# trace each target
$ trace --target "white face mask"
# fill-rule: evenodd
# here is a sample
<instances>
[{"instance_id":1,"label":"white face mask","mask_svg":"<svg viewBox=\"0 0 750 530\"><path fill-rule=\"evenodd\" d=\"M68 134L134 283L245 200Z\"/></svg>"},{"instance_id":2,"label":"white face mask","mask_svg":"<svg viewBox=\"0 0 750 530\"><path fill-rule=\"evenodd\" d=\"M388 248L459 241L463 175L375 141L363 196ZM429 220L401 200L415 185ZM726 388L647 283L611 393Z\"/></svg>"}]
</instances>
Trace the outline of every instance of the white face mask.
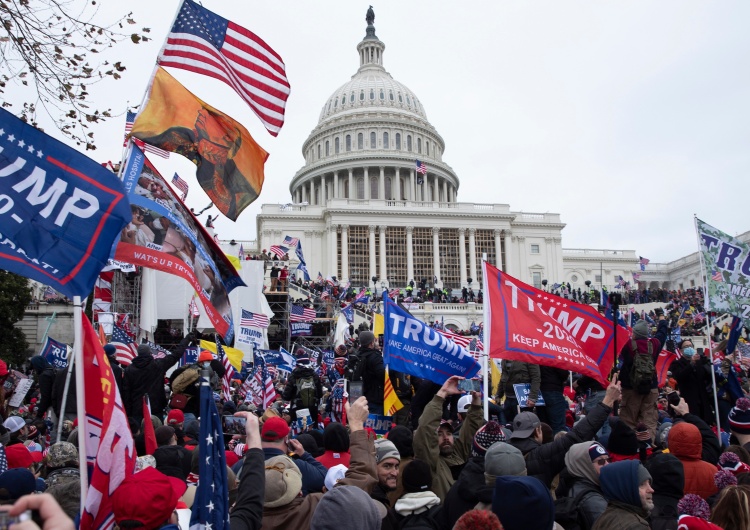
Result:
<instances>
[{"instance_id":1,"label":"white face mask","mask_svg":"<svg viewBox=\"0 0 750 530\"><path fill-rule=\"evenodd\" d=\"M210 363L209 361L205 361L201 363L201 366L204 368L208 368L210 367Z\"/></svg>"},{"instance_id":2,"label":"white face mask","mask_svg":"<svg viewBox=\"0 0 750 530\"><path fill-rule=\"evenodd\" d=\"M682 351L683 355L688 358L690 358L694 356L696 352L695 348L691 346L689 347L685 347Z\"/></svg>"}]
</instances>

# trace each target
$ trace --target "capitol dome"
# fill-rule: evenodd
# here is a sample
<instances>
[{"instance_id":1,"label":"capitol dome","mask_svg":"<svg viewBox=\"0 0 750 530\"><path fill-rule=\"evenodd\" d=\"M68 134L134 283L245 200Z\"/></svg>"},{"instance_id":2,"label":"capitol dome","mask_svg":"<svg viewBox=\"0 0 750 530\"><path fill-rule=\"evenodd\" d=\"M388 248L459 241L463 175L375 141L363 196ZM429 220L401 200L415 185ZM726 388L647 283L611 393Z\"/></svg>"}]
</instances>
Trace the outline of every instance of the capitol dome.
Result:
<instances>
[{"instance_id":1,"label":"capitol dome","mask_svg":"<svg viewBox=\"0 0 750 530\"><path fill-rule=\"evenodd\" d=\"M453 170L441 160L446 143L429 122L423 106L418 97L407 87L393 78L383 66L384 43L376 36L374 25L368 20L365 37L357 46L360 65L355 74L328 97L321 110L318 123L301 147L306 163L291 180L290 189L294 202L324 205L329 199L386 200L449 203L455 203L459 181ZM418 160L422 165L422 171L416 171Z\"/></svg>"}]
</instances>

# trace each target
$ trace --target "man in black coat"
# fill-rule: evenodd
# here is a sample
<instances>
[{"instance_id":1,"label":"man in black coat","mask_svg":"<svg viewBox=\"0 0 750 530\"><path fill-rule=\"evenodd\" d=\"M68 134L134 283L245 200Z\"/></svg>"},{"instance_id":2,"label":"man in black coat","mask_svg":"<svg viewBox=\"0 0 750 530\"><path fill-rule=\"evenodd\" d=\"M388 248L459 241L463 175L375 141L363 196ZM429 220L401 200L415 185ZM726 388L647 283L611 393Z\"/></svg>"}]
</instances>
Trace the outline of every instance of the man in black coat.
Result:
<instances>
[{"instance_id":1,"label":"man in black coat","mask_svg":"<svg viewBox=\"0 0 750 530\"><path fill-rule=\"evenodd\" d=\"M38 355L30 358L30 363L34 369L39 387L40 395L39 407L36 414L38 418L43 418L48 408L52 405L53 389L54 382L56 375L54 368L44 357Z\"/></svg>"},{"instance_id":2,"label":"man in black coat","mask_svg":"<svg viewBox=\"0 0 750 530\"><path fill-rule=\"evenodd\" d=\"M167 404L164 382L166 371L179 361L184 351L194 339L193 335L189 334L179 344L175 350L165 357L158 359L153 358L151 348L145 344L138 345L138 355L125 370L123 379L122 398L128 416L140 421L143 417L143 396L148 394L152 413L161 417Z\"/></svg>"},{"instance_id":3,"label":"man in black coat","mask_svg":"<svg viewBox=\"0 0 750 530\"><path fill-rule=\"evenodd\" d=\"M362 367L363 394L367 399L368 405L370 413L382 415L383 411L385 376L385 368L382 355L375 337L374 333L368 330L360 332L358 336L360 344L358 355L361 360Z\"/></svg>"},{"instance_id":4,"label":"man in black coat","mask_svg":"<svg viewBox=\"0 0 750 530\"><path fill-rule=\"evenodd\" d=\"M684 398L688 405L691 412L710 425L715 423L714 404L713 397L708 390L712 387L711 364L709 359L697 352L691 340L686 338L680 345L682 357L671 363L670 370L677 383L680 396Z\"/></svg>"},{"instance_id":5,"label":"man in black coat","mask_svg":"<svg viewBox=\"0 0 750 530\"><path fill-rule=\"evenodd\" d=\"M320 378L311 365L309 355L303 351L296 357L296 365L289 377L282 394L282 400L290 402L290 413L292 420L296 420L296 413L298 409L308 408L314 424L317 422L318 408L323 395L322 384ZM300 393L303 380L311 380L314 386L314 394L315 400L312 405L303 403Z\"/></svg>"}]
</instances>

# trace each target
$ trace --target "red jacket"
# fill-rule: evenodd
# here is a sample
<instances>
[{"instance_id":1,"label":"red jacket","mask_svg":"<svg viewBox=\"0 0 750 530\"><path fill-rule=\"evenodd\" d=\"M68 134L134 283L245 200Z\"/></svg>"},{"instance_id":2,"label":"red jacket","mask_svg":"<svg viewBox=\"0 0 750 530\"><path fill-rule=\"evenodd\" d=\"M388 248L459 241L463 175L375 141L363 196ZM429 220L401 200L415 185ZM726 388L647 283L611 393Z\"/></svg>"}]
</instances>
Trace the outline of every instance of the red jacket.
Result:
<instances>
[{"instance_id":1,"label":"red jacket","mask_svg":"<svg viewBox=\"0 0 750 530\"><path fill-rule=\"evenodd\" d=\"M702 450L702 440L700 432L696 426L686 422L679 422L670 429L668 437L668 445L670 453L677 457L683 464L685 480L684 494L693 493L706 499L718 491L714 481L714 476L716 472L716 467L705 461L701 460Z\"/></svg>"}]
</instances>

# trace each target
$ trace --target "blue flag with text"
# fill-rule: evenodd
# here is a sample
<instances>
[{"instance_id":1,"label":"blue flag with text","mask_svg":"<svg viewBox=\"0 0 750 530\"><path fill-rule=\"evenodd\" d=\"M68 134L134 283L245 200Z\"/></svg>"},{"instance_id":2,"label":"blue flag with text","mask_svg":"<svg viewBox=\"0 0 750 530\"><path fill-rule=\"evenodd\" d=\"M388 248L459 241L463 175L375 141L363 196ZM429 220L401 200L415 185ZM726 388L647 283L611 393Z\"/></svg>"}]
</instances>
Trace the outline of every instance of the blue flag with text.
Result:
<instances>
[{"instance_id":1,"label":"blue flag with text","mask_svg":"<svg viewBox=\"0 0 750 530\"><path fill-rule=\"evenodd\" d=\"M0 268L42 282L68 297L88 295L92 290L97 277L111 256L113 242L131 218L129 203L121 182L113 173L89 158L20 120L7 111L0 109L0 220Z\"/></svg>"},{"instance_id":2,"label":"blue flag with text","mask_svg":"<svg viewBox=\"0 0 750 530\"><path fill-rule=\"evenodd\" d=\"M384 301L385 309L385 336L384 363L394 370L430 380L436 383L441 384L450 377L454 375L471 378L479 372L480 366L466 350L399 307L387 297Z\"/></svg>"}]
</instances>

